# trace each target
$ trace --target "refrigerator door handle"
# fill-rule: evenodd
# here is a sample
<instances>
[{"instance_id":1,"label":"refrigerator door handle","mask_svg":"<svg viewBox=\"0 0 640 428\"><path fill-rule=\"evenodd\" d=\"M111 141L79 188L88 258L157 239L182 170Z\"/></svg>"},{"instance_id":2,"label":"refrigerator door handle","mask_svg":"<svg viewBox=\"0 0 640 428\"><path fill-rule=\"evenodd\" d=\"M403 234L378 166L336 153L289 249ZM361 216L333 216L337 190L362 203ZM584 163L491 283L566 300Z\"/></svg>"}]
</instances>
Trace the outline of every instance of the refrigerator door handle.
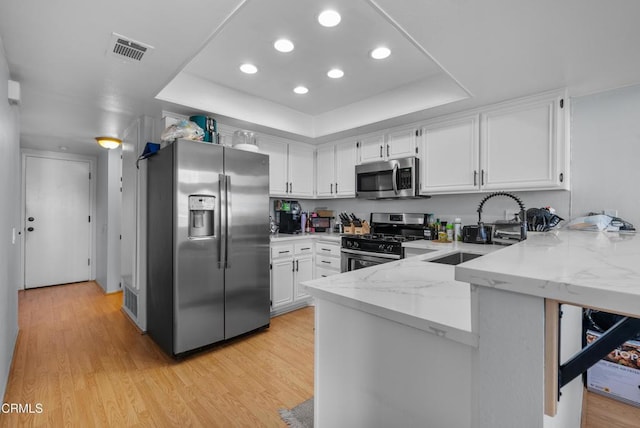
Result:
<instances>
[{"instance_id":1,"label":"refrigerator door handle","mask_svg":"<svg viewBox=\"0 0 640 428\"><path fill-rule=\"evenodd\" d=\"M226 240L226 234L224 232L226 228L226 215L223 215L223 209L226 205L226 176L222 174L218 174L219 200L220 205L218 211L219 215L218 224L219 231L217 240L218 246L218 268L220 269L224 268L224 261L226 258L226 252L223 254L226 249L226 245L223 245L223 240Z\"/></svg>"},{"instance_id":2,"label":"refrigerator door handle","mask_svg":"<svg viewBox=\"0 0 640 428\"><path fill-rule=\"evenodd\" d=\"M226 188L226 197L225 195L226 203L226 222L225 229L226 227L225 236L225 268L230 268L231 266L229 254L229 249L232 244L232 195L231 176L227 175L225 180Z\"/></svg>"}]
</instances>

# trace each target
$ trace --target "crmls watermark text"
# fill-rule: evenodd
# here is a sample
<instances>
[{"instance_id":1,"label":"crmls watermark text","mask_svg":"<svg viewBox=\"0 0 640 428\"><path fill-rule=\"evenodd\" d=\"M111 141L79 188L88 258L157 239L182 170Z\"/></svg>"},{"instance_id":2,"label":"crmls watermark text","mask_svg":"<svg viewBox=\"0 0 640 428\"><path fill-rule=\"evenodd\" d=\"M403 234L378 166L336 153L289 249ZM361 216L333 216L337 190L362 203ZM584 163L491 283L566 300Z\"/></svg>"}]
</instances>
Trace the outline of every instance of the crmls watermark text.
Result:
<instances>
[{"instance_id":1,"label":"crmls watermark text","mask_svg":"<svg viewBox=\"0 0 640 428\"><path fill-rule=\"evenodd\" d=\"M0 409L0 413L5 414L23 414L27 413L32 414L39 414L43 413L44 409L42 403L3 403Z\"/></svg>"}]
</instances>

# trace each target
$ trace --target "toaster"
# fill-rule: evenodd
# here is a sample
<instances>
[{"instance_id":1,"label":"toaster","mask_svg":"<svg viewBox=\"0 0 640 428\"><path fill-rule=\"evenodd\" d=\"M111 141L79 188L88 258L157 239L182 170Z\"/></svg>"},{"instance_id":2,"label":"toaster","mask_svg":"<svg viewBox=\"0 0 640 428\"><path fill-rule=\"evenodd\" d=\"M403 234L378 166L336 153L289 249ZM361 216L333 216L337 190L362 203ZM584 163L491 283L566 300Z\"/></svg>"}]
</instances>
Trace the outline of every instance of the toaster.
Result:
<instances>
[{"instance_id":1,"label":"toaster","mask_svg":"<svg viewBox=\"0 0 640 428\"><path fill-rule=\"evenodd\" d=\"M462 238L463 242L468 243L487 244L491 244L494 232L494 226L490 224L483 224L482 226L478 225L467 225L463 226L462 233Z\"/></svg>"}]
</instances>

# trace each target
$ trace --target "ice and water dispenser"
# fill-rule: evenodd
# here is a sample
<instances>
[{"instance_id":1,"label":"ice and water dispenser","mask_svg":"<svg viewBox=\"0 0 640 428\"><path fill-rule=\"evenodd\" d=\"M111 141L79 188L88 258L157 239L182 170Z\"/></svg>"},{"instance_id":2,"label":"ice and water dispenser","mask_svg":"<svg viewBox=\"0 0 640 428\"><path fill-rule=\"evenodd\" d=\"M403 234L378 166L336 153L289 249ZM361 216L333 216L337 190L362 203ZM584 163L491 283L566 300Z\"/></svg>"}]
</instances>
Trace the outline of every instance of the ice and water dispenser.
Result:
<instances>
[{"instance_id":1,"label":"ice and water dispenser","mask_svg":"<svg viewBox=\"0 0 640 428\"><path fill-rule=\"evenodd\" d=\"M188 233L189 238L202 238L213 237L215 233L214 223L215 203L215 196L201 195L189 195L189 229Z\"/></svg>"}]
</instances>

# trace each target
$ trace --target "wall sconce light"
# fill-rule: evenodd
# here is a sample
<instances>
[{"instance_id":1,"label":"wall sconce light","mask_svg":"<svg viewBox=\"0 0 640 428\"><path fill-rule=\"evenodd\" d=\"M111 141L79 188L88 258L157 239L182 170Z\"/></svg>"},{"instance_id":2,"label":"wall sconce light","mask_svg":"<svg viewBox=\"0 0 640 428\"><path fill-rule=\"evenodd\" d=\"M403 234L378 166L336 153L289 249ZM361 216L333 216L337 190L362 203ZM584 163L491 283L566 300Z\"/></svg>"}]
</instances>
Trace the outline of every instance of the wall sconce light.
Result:
<instances>
[{"instance_id":1,"label":"wall sconce light","mask_svg":"<svg viewBox=\"0 0 640 428\"><path fill-rule=\"evenodd\" d=\"M108 149L113 149L118 147L123 142L120 139L112 137L106 137L102 136L104 137L97 137L95 138L98 144L102 147Z\"/></svg>"}]
</instances>

